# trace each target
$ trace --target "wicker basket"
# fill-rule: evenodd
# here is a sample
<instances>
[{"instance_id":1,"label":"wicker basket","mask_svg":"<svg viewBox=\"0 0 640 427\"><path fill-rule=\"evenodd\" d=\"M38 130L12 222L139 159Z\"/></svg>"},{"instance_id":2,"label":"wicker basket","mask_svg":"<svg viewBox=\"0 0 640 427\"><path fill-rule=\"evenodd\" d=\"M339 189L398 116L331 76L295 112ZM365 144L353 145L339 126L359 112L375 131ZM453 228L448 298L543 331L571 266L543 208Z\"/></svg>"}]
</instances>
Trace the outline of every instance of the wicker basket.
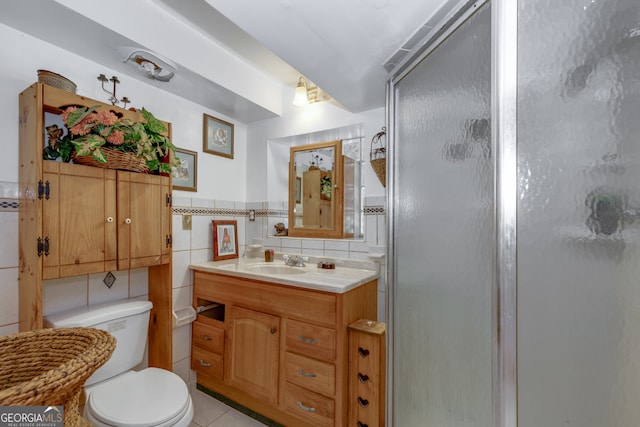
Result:
<instances>
[{"instance_id":1,"label":"wicker basket","mask_svg":"<svg viewBox=\"0 0 640 427\"><path fill-rule=\"evenodd\" d=\"M101 366L108 360L115 348L115 338L105 331L89 328L61 328L57 329L45 329L19 333L0 337L0 406L64 406L64 427L90 426L78 413L79 398L86 380Z\"/></svg>"},{"instance_id":2,"label":"wicker basket","mask_svg":"<svg viewBox=\"0 0 640 427\"><path fill-rule=\"evenodd\" d=\"M376 134L372 139L371 144L370 159L370 163L379 180L384 187L386 187L386 127L383 127L381 131Z\"/></svg>"},{"instance_id":3,"label":"wicker basket","mask_svg":"<svg viewBox=\"0 0 640 427\"><path fill-rule=\"evenodd\" d=\"M60 89L76 94L77 85L71 81L63 76L46 70L38 70L38 82Z\"/></svg>"},{"instance_id":4,"label":"wicker basket","mask_svg":"<svg viewBox=\"0 0 640 427\"><path fill-rule=\"evenodd\" d=\"M124 170L142 173L147 173L151 170L148 167L144 158L137 157L132 153L124 152L103 147L99 149L104 153L107 160L106 163L101 162L89 155L87 156L76 156L74 152L72 156L74 163L84 165L111 169Z\"/></svg>"}]
</instances>

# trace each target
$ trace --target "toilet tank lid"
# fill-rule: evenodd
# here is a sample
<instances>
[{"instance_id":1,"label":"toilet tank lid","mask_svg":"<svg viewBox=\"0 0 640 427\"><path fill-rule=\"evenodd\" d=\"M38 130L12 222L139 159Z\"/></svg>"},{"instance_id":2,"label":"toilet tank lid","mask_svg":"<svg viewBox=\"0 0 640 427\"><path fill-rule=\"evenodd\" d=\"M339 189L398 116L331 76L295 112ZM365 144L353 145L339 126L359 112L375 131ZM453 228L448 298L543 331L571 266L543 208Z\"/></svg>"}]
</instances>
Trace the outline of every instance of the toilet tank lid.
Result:
<instances>
[{"instance_id":1,"label":"toilet tank lid","mask_svg":"<svg viewBox=\"0 0 640 427\"><path fill-rule=\"evenodd\" d=\"M137 301L123 300L94 306L84 307L50 315L45 317L45 326L56 328L81 327L91 327L109 321L142 313L151 310L153 304L149 301Z\"/></svg>"}]
</instances>

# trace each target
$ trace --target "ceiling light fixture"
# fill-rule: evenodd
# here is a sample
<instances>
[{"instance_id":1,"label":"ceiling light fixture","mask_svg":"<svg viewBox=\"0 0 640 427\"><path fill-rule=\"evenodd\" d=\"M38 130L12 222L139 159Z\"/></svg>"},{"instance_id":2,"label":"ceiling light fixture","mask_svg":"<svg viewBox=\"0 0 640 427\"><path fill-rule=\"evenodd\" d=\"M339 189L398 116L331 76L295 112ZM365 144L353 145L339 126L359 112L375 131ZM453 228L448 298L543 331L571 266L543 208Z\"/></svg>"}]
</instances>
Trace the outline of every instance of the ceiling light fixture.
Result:
<instances>
[{"instance_id":1,"label":"ceiling light fixture","mask_svg":"<svg viewBox=\"0 0 640 427\"><path fill-rule=\"evenodd\" d=\"M136 48L131 48L128 53L127 53L123 62L133 65L137 71L141 73L147 78L163 82L168 82L174 77L177 70L176 64L169 60L147 50Z\"/></svg>"},{"instance_id":2,"label":"ceiling light fixture","mask_svg":"<svg viewBox=\"0 0 640 427\"><path fill-rule=\"evenodd\" d=\"M325 101L329 99L326 95L322 94L321 90L316 86L308 87L305 79L301 76L295 90L294 95L293 106L304 106L313 103L321 101Z\"/></svg>"}]
</instances>

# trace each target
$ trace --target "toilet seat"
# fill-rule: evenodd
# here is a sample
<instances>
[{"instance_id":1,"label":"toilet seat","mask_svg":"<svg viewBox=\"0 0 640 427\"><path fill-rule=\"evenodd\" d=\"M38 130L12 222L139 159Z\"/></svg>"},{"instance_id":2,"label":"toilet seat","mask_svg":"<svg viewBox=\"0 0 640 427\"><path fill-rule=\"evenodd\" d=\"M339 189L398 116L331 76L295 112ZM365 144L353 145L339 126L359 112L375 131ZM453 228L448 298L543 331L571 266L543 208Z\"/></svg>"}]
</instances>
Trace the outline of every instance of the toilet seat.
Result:
<instances>
[{"instance_id":1,"label":"toilet seat","mask_svg":"<svg viewBox=\"0 0 640 427\"><path fill-rule=\"evenodd\" d=\"M180 377L173 373L159 368L148 368L138 372L132 371L98 385L91 389L86 405L87 418L92 418L105 425L123 427L158 427L173 426L189 413L194 411L186 384Z\"/></svg>"}]
</instances>

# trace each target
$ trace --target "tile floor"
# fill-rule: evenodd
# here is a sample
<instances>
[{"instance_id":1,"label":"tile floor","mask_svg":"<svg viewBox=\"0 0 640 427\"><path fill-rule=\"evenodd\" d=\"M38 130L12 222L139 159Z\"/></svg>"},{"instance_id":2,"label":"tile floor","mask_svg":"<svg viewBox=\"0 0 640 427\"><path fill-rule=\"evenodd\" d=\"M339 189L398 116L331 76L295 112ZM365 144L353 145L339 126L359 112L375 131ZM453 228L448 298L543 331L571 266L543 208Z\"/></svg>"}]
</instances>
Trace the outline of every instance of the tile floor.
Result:
<instances>
[{"instance_id":1,"label":"tile floor","mask_svg":"<svg viewBox=\"0 0 640 427\"><path fill-rule=\"evenodd\" d=\"M264 425L256 420L219 401L199 390L192 388L191 395L194 406L194 417L190 427L264 427Z\"/></svg>"}]
</instances>

